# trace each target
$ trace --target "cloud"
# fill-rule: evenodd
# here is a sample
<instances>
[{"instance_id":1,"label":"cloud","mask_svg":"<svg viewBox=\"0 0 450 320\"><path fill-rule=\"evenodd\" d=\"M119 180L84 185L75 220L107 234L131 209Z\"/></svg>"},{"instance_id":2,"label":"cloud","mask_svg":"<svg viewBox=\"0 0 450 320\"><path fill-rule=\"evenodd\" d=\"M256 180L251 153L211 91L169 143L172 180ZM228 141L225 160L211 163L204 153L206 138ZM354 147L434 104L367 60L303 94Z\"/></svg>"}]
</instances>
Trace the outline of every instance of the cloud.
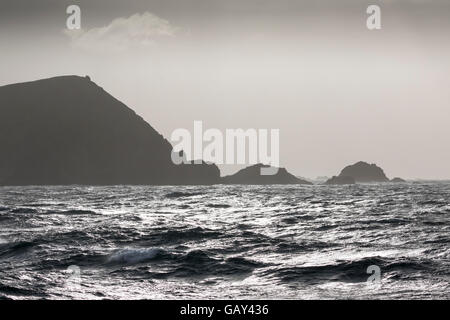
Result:
<instances>
[{"instance_id":1,"label":"cloud","mask_svg":"<svg viewBox=\"0 0 450 320\"><path fill-rule=\"evenodd\" d=\"M127 18L118 18L114 20L108 25L100 28L73 30L66 30L65 33L70 37L72 46L78 48L89 50L112 52L120 52L132 49L144 48L154 46L160 39L174 36L177 29L170 24L169 21L162 19L151 13L147 12L141 14L135 14Z\"/></svg>"}]
</instances>

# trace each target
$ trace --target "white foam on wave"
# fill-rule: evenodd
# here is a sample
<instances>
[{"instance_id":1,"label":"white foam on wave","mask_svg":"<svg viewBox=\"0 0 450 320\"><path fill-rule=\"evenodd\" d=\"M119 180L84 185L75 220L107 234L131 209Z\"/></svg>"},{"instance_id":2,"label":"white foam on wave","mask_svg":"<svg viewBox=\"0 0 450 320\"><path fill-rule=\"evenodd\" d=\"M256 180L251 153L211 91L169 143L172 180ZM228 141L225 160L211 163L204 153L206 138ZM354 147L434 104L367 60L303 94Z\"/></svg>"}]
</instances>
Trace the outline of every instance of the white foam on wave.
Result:
<instances>
[{"instance_id":1,"label":"white foam on wave","mask_svg":"<svg viewBox=\"0 0 450 320\"><path fill-rule=\"evenodd\" d=\"M153 259L160 253L164 250L160 248L127 248L119 250L114 253L108 258L108 262L115 263L119 263L132 264L142 262Z\"/></svg>"}]
</instances>

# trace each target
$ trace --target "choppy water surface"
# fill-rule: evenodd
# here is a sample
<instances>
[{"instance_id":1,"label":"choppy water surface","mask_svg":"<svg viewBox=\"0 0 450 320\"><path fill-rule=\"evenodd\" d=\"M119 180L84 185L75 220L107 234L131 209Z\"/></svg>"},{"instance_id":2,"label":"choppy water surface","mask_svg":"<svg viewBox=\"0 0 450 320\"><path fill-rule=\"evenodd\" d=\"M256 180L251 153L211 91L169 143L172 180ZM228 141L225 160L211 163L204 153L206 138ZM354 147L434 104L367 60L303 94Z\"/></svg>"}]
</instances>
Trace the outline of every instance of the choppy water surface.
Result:
<instances>
[{"instance_id":1,"label":"choppy water surface","mask_svg":"<svg viewBox=\"0 0 450 320\"><path fill-rule=\"evenodd\" d=\"M109 187L0 187L0 297L18 299L104 299L228 298L283 299L373 299L409 299L450 298L450 220L450 183L399 184L343 186L268 186L148 187L123 186ZM367 268L373 265L379 267L381 283L376 282L367 283Z\"/></svg>"}]
</instances>

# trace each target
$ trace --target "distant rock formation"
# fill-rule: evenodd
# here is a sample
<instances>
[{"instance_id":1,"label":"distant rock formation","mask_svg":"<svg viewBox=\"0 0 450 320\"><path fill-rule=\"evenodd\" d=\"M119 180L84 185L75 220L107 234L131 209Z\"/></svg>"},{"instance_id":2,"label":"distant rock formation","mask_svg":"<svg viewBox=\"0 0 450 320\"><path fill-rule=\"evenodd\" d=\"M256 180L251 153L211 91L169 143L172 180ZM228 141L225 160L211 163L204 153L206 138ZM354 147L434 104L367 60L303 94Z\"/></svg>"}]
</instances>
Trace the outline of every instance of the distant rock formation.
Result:
<instances>
[{"instance_id":1,"label":"distant rock formation","mask_svg":"<svg viewBox=\"0 0 450 320\"><path fill-rule=\"evenodd\" d=\"M407 181L401 178L397 177L396 177L392 179L391 178L390 182L395 183L406 183Z\"/></svg>"},{"instance_id":2,"label":"distant rock formation","mask_svg":"<svg viewBox=\"0 0 450 320\"><path fill-rule=\"evenodd\" d=\"M168 141L132 110L99 87L89 77L65 76L31 82L0 87L0 185L60 185L77 184L100 185L127 184L209 184L218 183L220 179L219 169L214 165L200 164L192 165L186 164L178 166L171 161L172 146Z\"/></svg>"},{"instance_id":3,"label":"distant rock formation","mask_svg":"<svg viewBox=\"0 0 450 320\"><path fill-rule=\"evenodd\" d=\"M347 176L333 176L333 177L326 181L325 184L330 185L340 185L355 184L355 180L353 177Z\"/></svg>"},{"instance_id":4,"label":"distant rock formation","mask_svg":"<svg viewBox=\"0 0 450 320\"><path fill-rule=\"evenodd\" d=\"M342 177L352 177L356 182L363 183L383 182L387 182L390 180L386 176L383 170L375 164L369 164L365 162L360 161L353 165L348 166L344 168L341 172L339 176Z\"/></svg>"},{"instance_id":5,"label":"distant rock formation","mask_svg":"<svg viewBox=\"0 0 450 320\"><path fill-rule=\"evenodd\" d=\"M284 168L279 168L277 173L274 175L261 175L261 168L269 168L270 166L261 164L257 164L252 166L245 168L239 171L233 175L223 177L220 181L224 184L243 184L258 185L281 184L299 184L312 185L312 183L308 181L300 179L291 174Z\"/></svg>"}]
</instances>

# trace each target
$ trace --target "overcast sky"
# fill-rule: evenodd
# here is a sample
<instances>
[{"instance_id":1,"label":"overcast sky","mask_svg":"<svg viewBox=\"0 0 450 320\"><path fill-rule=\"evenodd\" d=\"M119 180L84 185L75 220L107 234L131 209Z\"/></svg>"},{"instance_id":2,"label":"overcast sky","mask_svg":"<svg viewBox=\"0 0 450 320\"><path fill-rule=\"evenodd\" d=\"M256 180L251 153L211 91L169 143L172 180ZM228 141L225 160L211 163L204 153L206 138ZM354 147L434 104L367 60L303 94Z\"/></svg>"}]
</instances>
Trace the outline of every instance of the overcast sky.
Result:
<instances>
[{"instance_id":1,"label":"overcast sky","mask_svg":"<svg viewBox=\"0 0 450 320\"><path fill-rule=\"evenodd\" d=\"M193 129L193 120L203 120L205 128L251 128L280 129L281 165L297 175L309 177L336 175L346 165L362 160L381 165L389 177L450 179L450 0L392 0L388 1L334 0L321 1L267 0L131 0L125 1L103 0L74 1L54 0L0 0L0 85L70 74L90 75L93 81L137 112L168 139L175 128ZM82 9L81 32L68 32L66 28L66 7L77 3ZM382 12L382 30L370 31L366 28L366 7L371 4L380 5ZM225 174L236 168L223 168Z\"/></svg>"}]
</instances>

